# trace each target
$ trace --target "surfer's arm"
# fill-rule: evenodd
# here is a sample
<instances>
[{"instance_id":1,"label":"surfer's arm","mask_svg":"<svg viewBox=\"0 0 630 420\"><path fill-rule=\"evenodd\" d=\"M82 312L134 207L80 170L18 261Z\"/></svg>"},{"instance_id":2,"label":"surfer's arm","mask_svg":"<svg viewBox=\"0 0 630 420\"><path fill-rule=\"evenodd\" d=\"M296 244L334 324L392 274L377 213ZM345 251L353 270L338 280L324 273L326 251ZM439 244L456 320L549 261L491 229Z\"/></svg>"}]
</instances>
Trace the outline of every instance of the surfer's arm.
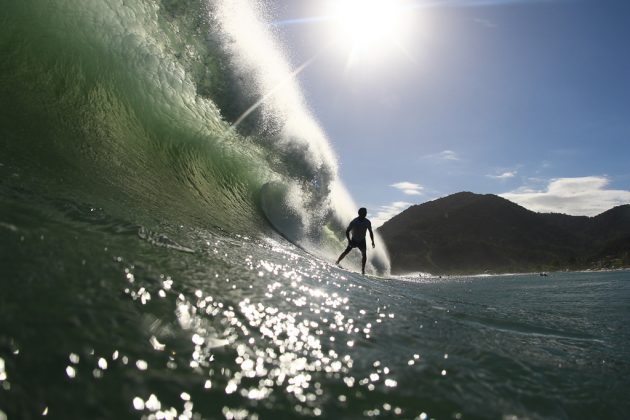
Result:
<instances>
[{"instance_id":1,"label":"surfer's arm","mask_svg":"<svg viewBox=\"0 0 630 420\"><path fill-rule=\"evenodd\" d=\"M369 225L368 229L372 243L373 248L375 247L373 231L372 232L371 223L370 226Z\"/></svg>"},{"instance_id":2,"label":"surfer's arm","mask_svg":"<svg viewBox=\"0 0 630 420\"><path fill-rule=\"evenodd\" d=\"M348 241L350 242L350 232L352 228L352 224L350 224L347 229L346 232L346 236Z\"/></svg>"}]
</instances>

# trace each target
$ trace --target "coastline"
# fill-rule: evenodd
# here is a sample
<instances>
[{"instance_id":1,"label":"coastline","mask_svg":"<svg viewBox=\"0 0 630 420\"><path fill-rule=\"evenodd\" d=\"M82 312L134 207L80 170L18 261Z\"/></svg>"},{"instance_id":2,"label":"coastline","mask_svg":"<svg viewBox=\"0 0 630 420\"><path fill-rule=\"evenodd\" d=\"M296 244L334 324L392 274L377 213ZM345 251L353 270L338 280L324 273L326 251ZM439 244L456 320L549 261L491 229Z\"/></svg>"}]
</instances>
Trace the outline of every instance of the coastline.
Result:
<instances>
[{"instance_id":1,"label":"coastline","mask_svg":"<svg viewBox=\"0 0 630 420\"><path fill-rule=\"evenodd\" d=\"M425 279L448 278L469 277L476 278L491 277L510 276L514 277L521 276L531 276L550 277L554 275L566 273L593 273L616 272L630 272L630 267L622 267L620 268L582 269L543 271L503 272L486 272L482 273L472 272L447 273L437 274L426 272L422 272L416 271L412 272L391 274L392 277L399 278L418 278Z\"/></svg>"}]
</instances>

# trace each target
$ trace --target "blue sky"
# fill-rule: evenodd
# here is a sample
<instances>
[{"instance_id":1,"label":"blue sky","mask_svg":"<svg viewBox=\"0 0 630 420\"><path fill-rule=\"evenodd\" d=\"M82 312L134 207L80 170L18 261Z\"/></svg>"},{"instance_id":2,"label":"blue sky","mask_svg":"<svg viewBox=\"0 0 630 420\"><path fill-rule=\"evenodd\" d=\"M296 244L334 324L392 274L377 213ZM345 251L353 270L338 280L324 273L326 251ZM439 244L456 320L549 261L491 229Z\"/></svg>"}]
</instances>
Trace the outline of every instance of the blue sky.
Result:
<instances>
[{"instance_id":1,"label":"blue sky","mask_svg":"<svg viewBox=\"0 0 630 420\"><path fill-rule=\"evenodd\" d=\"M352 43L337 32L336 23L324 19L298 24L290 20L327 16L329 4L322 0L288 0L272 4L267 14L292 66L297 67L318 53L317 58L297 76L308 106L326 133L339 159L340 176L358 205L367 206L376 225L407 207L460 191L499 194L533 210L593 215L619 204L630 203L630 5L629 1L583 1L575 0L403 1L405 30L401 38L402 49L390 42L364 46L361 54L348 61Z\"/></svg>"}]
</instances>

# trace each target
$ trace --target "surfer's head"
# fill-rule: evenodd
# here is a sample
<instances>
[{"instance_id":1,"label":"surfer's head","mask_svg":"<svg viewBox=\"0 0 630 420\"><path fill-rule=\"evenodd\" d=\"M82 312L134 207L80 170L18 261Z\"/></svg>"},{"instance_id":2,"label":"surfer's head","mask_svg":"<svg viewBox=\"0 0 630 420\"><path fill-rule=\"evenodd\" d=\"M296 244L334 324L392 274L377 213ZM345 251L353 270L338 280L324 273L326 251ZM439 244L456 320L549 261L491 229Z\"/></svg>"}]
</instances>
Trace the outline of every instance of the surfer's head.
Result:
<instances>
[{"instance_id":1,"label":"surfer's head","mask_svg":"<svg viewBox=\"0 0 630 420\"><path fill-rule=\"evenodd\" d=\"M358 210L358 215L361 217L366 217L367 213L367 209L363 207Z\"/></svg>"}]
</instances>

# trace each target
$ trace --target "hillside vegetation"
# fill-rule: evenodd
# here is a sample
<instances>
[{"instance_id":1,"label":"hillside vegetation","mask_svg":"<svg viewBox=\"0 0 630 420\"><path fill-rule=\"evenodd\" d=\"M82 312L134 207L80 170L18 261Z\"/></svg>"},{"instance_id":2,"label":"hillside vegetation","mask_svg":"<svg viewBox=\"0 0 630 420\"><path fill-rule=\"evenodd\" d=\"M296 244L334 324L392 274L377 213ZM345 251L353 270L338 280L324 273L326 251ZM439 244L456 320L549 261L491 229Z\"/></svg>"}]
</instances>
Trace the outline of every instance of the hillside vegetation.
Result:
<instances>
[{"instance_id":1,"label":"hillside vegetation","mask_svg":"<svg viewBox=\"0 0 630 420\"><path fill-rule=\"evenodd\" d=\"M630 205L619 206L594 217L536 213L495 195L481 195L468 192L462 192L447 197L411 207L391 219L378 229L385 242L391 257L392 272L396 274L419 271L437 274L494 273L592 269L630 267Z\"/></svg>"}]
</instances>

